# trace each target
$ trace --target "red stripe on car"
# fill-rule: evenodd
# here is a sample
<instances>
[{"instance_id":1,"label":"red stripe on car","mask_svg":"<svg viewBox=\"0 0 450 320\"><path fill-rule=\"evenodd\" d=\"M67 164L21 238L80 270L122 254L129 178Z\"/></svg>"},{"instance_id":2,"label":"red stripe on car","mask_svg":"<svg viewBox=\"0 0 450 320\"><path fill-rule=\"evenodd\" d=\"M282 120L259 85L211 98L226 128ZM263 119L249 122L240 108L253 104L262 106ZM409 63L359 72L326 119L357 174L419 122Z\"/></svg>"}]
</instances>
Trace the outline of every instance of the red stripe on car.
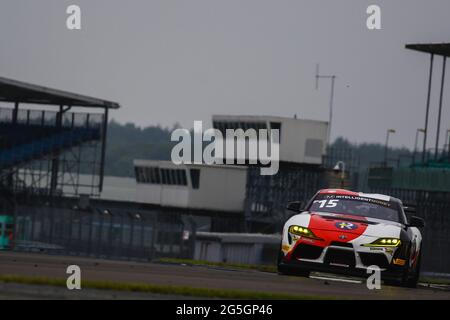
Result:
<instances>
[{"instance_id":1,"label":"red stripe on car","mask_svg":"<svg viewBox=\"0 0 450 320\"><path fill-rule=\"evenodd\" d=\"M324 240L324 246L328 246L332 241L345 242L352 241L364 233L368 225L364 222L365 218L346 215L342 215L334 217L323 216L316 214L311 214L311 216L308 228L318 237Z\"/></svg>"}]
</instances>

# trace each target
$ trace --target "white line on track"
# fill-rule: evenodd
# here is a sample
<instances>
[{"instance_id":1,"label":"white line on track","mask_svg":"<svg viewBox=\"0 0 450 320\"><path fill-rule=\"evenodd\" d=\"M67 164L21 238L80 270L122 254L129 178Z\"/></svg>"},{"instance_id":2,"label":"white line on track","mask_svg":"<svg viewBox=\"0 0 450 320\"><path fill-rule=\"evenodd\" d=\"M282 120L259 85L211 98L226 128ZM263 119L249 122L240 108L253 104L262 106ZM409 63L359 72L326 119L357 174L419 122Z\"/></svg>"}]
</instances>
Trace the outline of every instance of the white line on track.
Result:
<instances>
[{"instance_id":1,"label":"white line on track","mask_svg":"<svg viewBox=\"0 0 450 320\"><path fill-rule=\"evenodd\" d=\"M444 290L449 291L450 290L450 286L445 284L434 284L422 283L418 283L418 285L423 287L435 289Z\"/></svg>"},{"instance_id":2,"label":"white line on track","mask_svg":"<svg viewBox=\"0 0 450 320\"><path fill-rule=\"evenodd\" d=\"M363 282L360 280L345 279L341 278L328 277L318 276L310 276L311 279L326 280L327 280L338 282L353 283L357 283L359 284Z\"/></svg>"}]
</instances>

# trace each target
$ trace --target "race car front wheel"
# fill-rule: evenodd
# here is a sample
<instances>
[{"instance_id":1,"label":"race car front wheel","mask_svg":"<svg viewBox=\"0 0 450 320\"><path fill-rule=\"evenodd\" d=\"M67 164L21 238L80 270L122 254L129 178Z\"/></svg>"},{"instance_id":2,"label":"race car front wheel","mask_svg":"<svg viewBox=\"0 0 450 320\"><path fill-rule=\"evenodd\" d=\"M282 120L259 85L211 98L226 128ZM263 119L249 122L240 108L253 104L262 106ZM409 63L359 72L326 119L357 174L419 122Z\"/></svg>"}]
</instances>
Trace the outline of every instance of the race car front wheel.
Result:
<instances>
[{"instance_id":1,"label":"race car front wheel","mask_svg":"<svg viewBox=\"0 0 450 320\"><path fill-rule=\"evenodd\" d=\"M416 262L415 266L412 267L405 270L401 278L397 280L387 280L386 279L385 284L390 285L406 287L411 288L415 288L417 285L419 278L420 274L421 258L421 250L420 250L417 262Z\"/></svg>"},{"instance_id":2,"label":"race car front wheel","mask_svg":"<svg viewBox=\"0 0 450 320\"><path fill-rule=\"evenodd\" d=\"M278 265L278 274L281 275L302 276L300 277L309 277L310 273L310 271L306 270L301 270L294 268L289 267L281 265Z\"/></svg>"},{"instance_id":3,"label":"race car front wheel","mask_svg":"<svg viewBox=\"0 0 450 320\"><path fill-rule=\"evenodd\" d=\"M418 259L414 267L414 268L407 270L404 275L401 284L401 286L412 288L418 287L417 286L420 274L421 258L421 251L420 249L419 255L417 259Z\"/></svg>"},{"instance_id":4,"label":"race car front wheel","mask_svg":"<svg viewBox=\"0 0 450 320\"><path fill-rule=\"evenodd\" d=\"M281 275L291 275L296 276L309 277L311 271L307 270L300 270L294 267L287 266L282 264L282 258L284 257L284 253L280 249L277 261L277 266L278 274Z\"/></svg>"}]
</instances>

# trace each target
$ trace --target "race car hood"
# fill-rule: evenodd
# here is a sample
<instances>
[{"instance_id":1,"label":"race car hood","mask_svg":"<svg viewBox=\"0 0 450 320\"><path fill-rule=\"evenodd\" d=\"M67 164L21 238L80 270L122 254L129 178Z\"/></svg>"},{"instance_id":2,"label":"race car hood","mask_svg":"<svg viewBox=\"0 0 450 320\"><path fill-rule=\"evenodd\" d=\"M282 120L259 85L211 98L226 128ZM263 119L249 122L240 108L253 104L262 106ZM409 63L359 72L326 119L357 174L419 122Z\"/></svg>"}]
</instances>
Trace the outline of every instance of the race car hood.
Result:
<instances>
[{"instance_id":1,"label":"race car hood","mask_svg":"<svg viewBox=\"0 0 450 320\"><path fill-rule=\"evenodd\" d=\"M352 235L352 238L363 234L366 236L378 237L381 235L385 236L398 237L402 226L401 224L396 222L359 216L347 215L332 213L328 213L308 212L302 214L309 215L308 228L319 236L318 233L329 232L343 234Z\"/></svg>"}]
</instances>

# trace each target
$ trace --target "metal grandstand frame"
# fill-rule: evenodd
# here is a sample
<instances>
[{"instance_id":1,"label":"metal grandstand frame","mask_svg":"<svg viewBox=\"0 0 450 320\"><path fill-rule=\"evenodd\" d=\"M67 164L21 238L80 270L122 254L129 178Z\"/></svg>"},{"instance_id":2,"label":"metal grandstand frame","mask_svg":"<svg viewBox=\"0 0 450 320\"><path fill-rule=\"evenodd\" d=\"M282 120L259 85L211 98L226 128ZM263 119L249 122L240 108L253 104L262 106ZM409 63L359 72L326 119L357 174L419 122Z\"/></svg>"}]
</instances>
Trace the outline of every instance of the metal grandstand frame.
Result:
<instances>
[{"instance_id":1,"label":"metal grandstand frame","mask_svg":"<svg viewBox=\"0 0 450 320\"><path fill-rule=\"evenodd\" d=\"M88 194L94 196L102 192L105 163L106 141L109 109L117 109L121 106L118 103L14 80L0 77L0 102L6 102L0 109L0 126L7 130L6 126L20 126L24 128L34 125L39 133L40 128L53 128L70 131L80 128L92 130L98 134L64 147L27 161L6 167L0 167L0 186L5 194L9 193L13 195L28 193L39 194L47 196ZM89 173L92 177L91 181L80 181L80 173ZM70 112L75 109L82 108L84 112ZM22 108L23 104L30 106L26 109ZM0 153L3 147L0 143Z\"/></svg>"},{"instance_id":2,"label":"metal grandstand frame","mask_svg":"<svg viewBox=\"0 0 450 320\"><path fill-rule=\"evenodd\" d=\"M424 44L406 44L405 47L407 49L429 54L430 58L428 81L428 86L426 103L425 122L424 127L422 157L422 165L426 165L431 162L438 162L438 160L442 160L450 162L450 154L441 153L439 149L439 143L441 132L441 125L443 104L446 69L446 63L447 57L450 57L450 43L426 43ZM427 138L429 134L429 118L431 98L432 81L433 77L434 57L435 55L442 56L442 67L441 76L440 91L436 135L434 151L434 161L427 159L428 152L427 145ZM443 156L439 159L441 154Z\"/></svg>"}]
</instances>

